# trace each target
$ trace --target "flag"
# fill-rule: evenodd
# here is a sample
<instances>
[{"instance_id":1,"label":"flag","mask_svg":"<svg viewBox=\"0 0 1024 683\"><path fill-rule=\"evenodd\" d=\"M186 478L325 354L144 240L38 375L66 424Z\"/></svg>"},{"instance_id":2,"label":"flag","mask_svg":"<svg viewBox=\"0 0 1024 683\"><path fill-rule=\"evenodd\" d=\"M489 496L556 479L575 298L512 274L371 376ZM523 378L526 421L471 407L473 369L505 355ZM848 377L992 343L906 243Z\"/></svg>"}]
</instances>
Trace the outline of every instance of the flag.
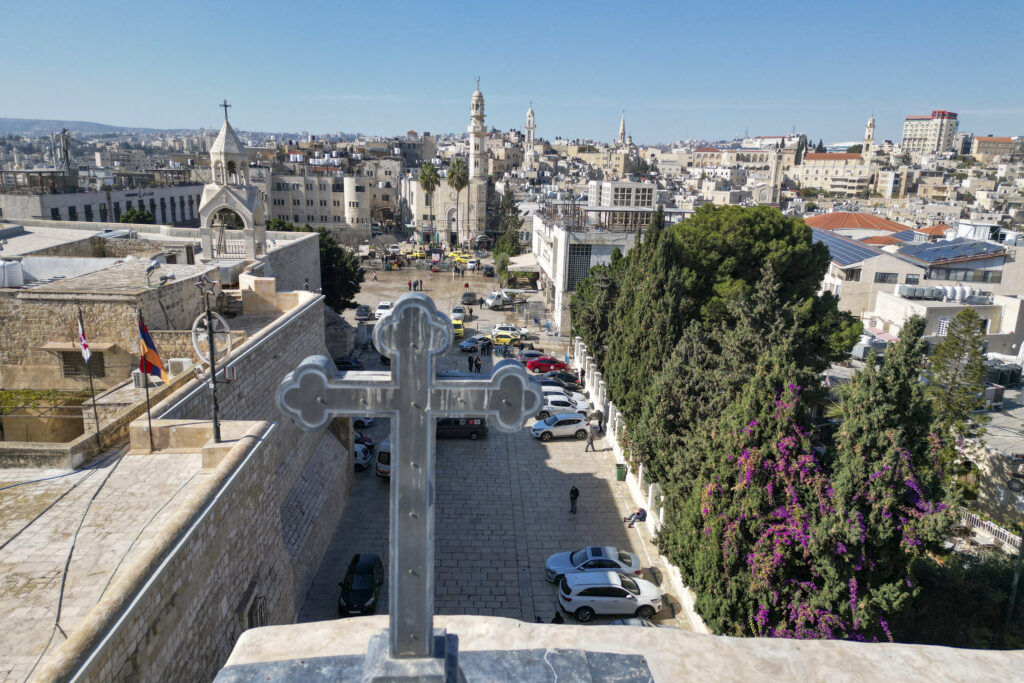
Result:
<instances>
[{"instance_id":1,"label":"flag","mask_svg":"<svg viewBox=\"0 0 1024 683\"><path fill-rule=\"evenodd\" d=\"M169 375L165 369L157 351L156 346L140 314L138 318L138 323L140 339L141 355L139 369L143 372L160 378L165 382L169 382Z\"/></svg>"},{"instance_id":2,"label":"flag","mask_svg":"<svg viewBox=\"0 0 1024 683\"><path fill-rule=\"evenodd\" d=\"M82 355L85 363L88 364L91 357L91 353L85 336L81 310L78 313L78 329Z\"/></svg>"}]
</instances>

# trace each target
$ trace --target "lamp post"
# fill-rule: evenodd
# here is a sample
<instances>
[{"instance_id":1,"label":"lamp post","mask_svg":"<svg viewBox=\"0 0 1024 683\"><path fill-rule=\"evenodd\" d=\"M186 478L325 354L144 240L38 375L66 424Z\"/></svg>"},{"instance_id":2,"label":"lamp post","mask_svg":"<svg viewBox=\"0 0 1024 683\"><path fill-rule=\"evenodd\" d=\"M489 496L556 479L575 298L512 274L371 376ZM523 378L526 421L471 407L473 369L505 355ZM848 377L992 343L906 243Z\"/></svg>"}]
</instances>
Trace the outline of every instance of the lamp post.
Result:
<instances>
[{"instance_id":1,"label":"lamp post","mask_svg":"<svg viewBox=\"0 0 1024 683\"><path fill-rule=\"evenodd\" d=\"M218 314L212 312L209 302L209 296L214 290L214 283L204 274L196 284L204 298L205 314L200 314L193 323L192 334L193 346L201 359L202 350L198 340L201 333L201 326L205 321L207 344L207 354L210 367L210 384L212 396L213 441L220 444L221 438L219 415L219 407L216 387L218 383L231 383L235 378L233 368L228 367L223 380L217 380L216 375L217 369L216 365L217 353L215 338L215 319L223 331L217 333L226 335L226 347L223 354L224 358L230 355L232 347L230 329L225 320ZM201 379L202 371L198 365L195 370L197 378Z\"/></svg>"}]
</instances>

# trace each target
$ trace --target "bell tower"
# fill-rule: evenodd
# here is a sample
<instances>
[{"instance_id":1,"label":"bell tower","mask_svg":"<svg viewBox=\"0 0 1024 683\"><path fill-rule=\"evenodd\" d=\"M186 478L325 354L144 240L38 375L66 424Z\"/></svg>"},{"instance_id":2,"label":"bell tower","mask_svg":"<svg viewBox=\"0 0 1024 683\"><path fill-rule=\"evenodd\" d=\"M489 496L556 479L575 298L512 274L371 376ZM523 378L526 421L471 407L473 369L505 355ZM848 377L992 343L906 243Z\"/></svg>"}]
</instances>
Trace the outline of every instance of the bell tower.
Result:
<instances>
[{"instance_id":1,"label":"bell tower","mask_svg":"<svg viewBox=\"0 0 1024 683\"><path fill-rule=\"evenodd\" d=\"M868 120L866 125L861 155L864 162L869 162L872 156L875 124L875 120L872 115Z\"/></svg>"},{"instance_id":2,"label":"bell tower","mask_svg":"<svg viewBox=\"0 0 1024 683\"><path fill-rule=\"evenodd\" d=\"M468 128L470 153L469 190L468 241L474 242L476 235L486 234L487 160L485 142L486 134L484 98L479 88L479 78L476 78L476 91L472 94L471 105L470 124Z\"/></svg>"}]
</instances>

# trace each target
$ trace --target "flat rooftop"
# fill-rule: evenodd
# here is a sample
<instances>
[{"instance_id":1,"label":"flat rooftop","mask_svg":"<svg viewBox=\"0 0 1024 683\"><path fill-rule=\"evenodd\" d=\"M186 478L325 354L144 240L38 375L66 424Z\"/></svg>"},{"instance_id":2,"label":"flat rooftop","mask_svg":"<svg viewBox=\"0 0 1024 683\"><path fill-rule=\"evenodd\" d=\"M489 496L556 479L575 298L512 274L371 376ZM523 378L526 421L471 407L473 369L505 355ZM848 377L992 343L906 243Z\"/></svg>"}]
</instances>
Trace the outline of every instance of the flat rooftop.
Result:
<instances>
[{"instance_id":1,"label":"flat rooftop","mask_svg":"<svg viewBox=\"0 0 1024 683\"><path fill-rule=\"evenodd\" d=\"M43 228L23 226L23 231L13 235L4 237L7 241L0 253L0 258L12 256L18 256L44 249L69 243L88 239L92 233L73 229ZM0 229L14 227L18 224L6 224L0 223Z\"/></svg>"},{"instance_id":2,"label":"flat rooftop","mask_svg":"<svg viewBox=\"0 0 1024 683\"><path fill-rule=\"evenodd\" d=\"M128 456L126 447L112 452L91 468L73 471L49 470L0 470L0 601L0 617L5 625L0 631L0 680L25 680L36 663L59 646L80 623L114 581L153 542L159 531L194 490L202 488L214 473L201 471L201 453L161 453ZM62 593L62 576L73 546L71 559ZM58 605L60 610L59 630L55 627Z\"/></svg>"},{"instance_id":3,"label":"flat rooftop","mask_svg":"<svg viewBox=\"0 0 1024 683\"><path fill-rule=\"evenodd\" d=\"M148 266L148 260L134 259L83 275L59 280L31 288L32 292L61 292L123 294L133 295L147 289L146 270ZM150 279L154 290L159 286L159 277L174 274L177 281L194 277L210 270L211 265L162 264L160 268L152 273Z\"/></svg>"},{"instance_id":4,"label":"flat rooftop","mask_svg":"<svg viewBox=\"0 0 1024 683\"><path fill-rule=\"evenodd\" d=\"M985 412L992 420L986 427L986 433L983 438L988 447L1007 455L1018 454L1024 455L1024 389L1006 389L1004 392L1003 409Z\"/></svg>"}]
</instances>

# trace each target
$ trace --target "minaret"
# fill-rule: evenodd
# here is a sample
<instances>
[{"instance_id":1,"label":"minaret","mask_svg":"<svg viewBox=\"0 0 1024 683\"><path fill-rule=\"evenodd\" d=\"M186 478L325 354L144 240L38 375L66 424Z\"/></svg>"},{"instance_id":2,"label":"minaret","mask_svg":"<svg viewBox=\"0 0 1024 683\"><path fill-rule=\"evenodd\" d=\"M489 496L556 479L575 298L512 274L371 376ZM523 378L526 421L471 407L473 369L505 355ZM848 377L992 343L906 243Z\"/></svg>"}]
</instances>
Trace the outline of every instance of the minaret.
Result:
<instances>
[{"instance_id":1,"label":"minaret","mask_svg":"<svg viewBox=\"0 0 1024 683\"><path fill-rule=\"evenodd\" d=\"M875 123L875 119L872 115L867 121L861 155L864 162L869 162L872 154Z\"/></svg>"},{"instance_id":2,"label":"minaret","mask_svg":"<svg viewBox=\"0 0 1024 683\"><path fill-rule=\"evenodd\" d=\"M533 170L533 162L535 131L535 115L531 102L530 107L527 111L525 129L525 136L524 155L526 158L526 166L528 170Z\"/></svg>"},{"instance_id":3,"label":"minaret","mask_svg":"<svg viewBox=\"0 0 1024 683\"><path fill-rule=\"evenodd\" d=\"M618 145L622 146L626 145L626 133L624 112L623 112L620 123L618 138Z\"/></svg>"},{"instance_id":4,"label":"minaret","mask_svg":"<svg viewBox=\"0 0 1024 683\"><path fill-rule=\"evenodd\" d=\"M472 96L471 105L471 120L468 130L470 139L469 198L469 214L466 229L459 236L459 243L467 243L477 235L486 233L486 213L487 177L485 143L486 136L484 98L479 88L479 78L477 78L477 87Z\"/></svg>"}]
</instances>

